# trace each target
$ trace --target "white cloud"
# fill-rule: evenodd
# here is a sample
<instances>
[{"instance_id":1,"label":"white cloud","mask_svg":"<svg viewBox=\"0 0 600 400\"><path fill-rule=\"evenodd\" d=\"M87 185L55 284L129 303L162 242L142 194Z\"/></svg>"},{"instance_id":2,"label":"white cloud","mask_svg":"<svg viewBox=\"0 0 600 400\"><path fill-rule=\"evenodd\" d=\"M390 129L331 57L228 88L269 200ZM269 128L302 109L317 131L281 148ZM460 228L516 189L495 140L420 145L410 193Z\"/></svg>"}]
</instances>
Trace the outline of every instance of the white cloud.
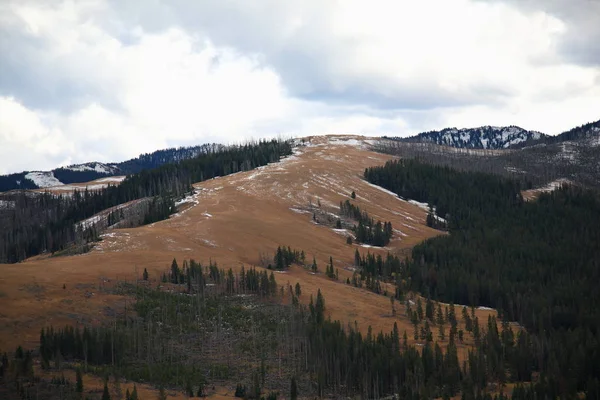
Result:
<instances>
[{"instance_id":1,"label":"white cloud","mask_svg":"<svg viewBox=\"0 0 600 400\"><path fill-rule=\"evenodd\" d=\"M563 60L557 46L572 28L557 16L538 7L524 11L509 3L460 0L393 1L387 0L324 3L320 1L268 1L233 3L225 0L198 2L108 2L98 0L82 2L6 2L0 5L0 66L0 173L54 167L58 163L120 160L168 146L218 140L226 143L281 134L350 133L403 135L448 126L504 125L515 124L553 134L597 118L600 101L600 74L597 66L577 65Z\"/></svg>"}]
</instances>

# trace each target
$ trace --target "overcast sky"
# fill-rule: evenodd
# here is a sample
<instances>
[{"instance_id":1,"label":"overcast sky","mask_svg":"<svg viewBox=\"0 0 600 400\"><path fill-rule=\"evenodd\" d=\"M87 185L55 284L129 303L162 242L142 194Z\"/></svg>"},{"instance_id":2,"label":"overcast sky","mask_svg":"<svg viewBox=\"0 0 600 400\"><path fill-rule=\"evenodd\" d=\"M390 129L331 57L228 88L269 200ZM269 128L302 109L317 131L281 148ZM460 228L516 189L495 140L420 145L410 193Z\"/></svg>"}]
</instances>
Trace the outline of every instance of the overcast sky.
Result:
<instances>
[{"instance_id":1,"label":"overcast sky","mask_svg":"<svg viewBox=\"0 0 600 400\"><path fill-rule=\"evenodd\" d=\"M201 0L53 1L0 0L0 173L42 169L88 161L119 161L161 148L210 142L235 143L251 138L336 133L402 136L450 126L515 125L554 134L600 118L600 0L354 0L340 1L314 0Z\"/></svg>"}]
</instances>

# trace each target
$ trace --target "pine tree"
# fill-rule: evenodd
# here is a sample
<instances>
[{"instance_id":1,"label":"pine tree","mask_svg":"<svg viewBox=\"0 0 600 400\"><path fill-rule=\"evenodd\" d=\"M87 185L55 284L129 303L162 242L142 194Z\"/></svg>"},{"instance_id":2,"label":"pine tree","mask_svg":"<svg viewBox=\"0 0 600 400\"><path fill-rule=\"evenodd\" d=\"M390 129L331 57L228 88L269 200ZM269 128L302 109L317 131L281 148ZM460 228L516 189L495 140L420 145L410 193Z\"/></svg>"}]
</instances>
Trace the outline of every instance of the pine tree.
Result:
<instances>
[{"instance_id":1,"label":"pine tree","mask_svg":"<svg viewBox=\"0 0 600 400\"><path fill-rule=\"evenodd\" d=\"M174 258L171 265L171 282L175 284L178 284L179 282L179 278L180 272L176 259Z\"/></svg>"},{"instance_id":2,"label":"pine tree","mask_svg":"<svg viewBox=\"0 0 600 400\"><path fill-rule=\"evenodd\" d=\"M295 286L295 293L297 297L300 297L301 295L301 287L299 282L297 282Z\"/></svg>"},{"instance_id":3,"label":"pine tree","mask_svg":"<svg viewBox=\"0 0 600 400\"><path fill-rule=\"evenodd\" d=\"M167 400L167 394L164 387L162 385L159 390L158 399L159 400Z\"/></svg>"},{"instance_id":4,"label":"pine tree","mask_svg":"<svg viewBox=\"0 0 600 400\"><path fill-rule=\"evenodd\" d=\"M78 367L76 370L76 392L78 393L82 393L83 391L83 387L82 374L80 369Z\"/></svg>"},{"instance_id":5,"label":"pine tree","mask_svg":"<svg viewBox=\"0 0 600 400\"><path fill-rule=\"evenodd\" d=\"M137 389L136 385L134 384L133 390L131 394L131 400L138 400L138 396Z\"/></svg>"},{"instance_id":6,"label":"pine tree","mask_svg":"<svg viewBox=\"0 0 600 400\"><path fill-rule=\"evenodd\" d=\"M434 315L434 307L430 297L427 297L426 304L425 315L428 320L433 321Z\"/></svg>"},{"instance_id":7,"label":"pine tree","mask_svg":"<svg viewBox=\"0 0 600 400\"><path fill-rule=\"evenodd\" d=\"M143 276L143 280L147 281L149 276L148 277L148 272L146 268L144 268Z\"/></svg>"},{"instance_id":8,"label":"pine tree","mask_svg":"<svg viewBox=\"0 0 600 400\"><path fill-rule=\"evenodd\" d=\"M316 260L313 256L313 261L311 269L312 269L312 272L317 273L318 271L317 262L316 264Z\"/></svg>"},{"instance_id":9,"label":"pine tree","mask_svg":"<svg viewBox=\"0 0 600 400\"><path fill-rule=\"evenodd\" d=\"M417 312L418 318L419 320L423 320L423 316L424 316L421 298L419 297L417 300Z\"/></svg>"},{"instance_id":10,"label":"pine tree","mask_svg":"<svg viewBox=\"0 0 600 400\"><path fill-rule=\"evenodd\" d=\"M105 379L103 391L102 400L110 400L111 398L107 384L107 382Z\"/></svg>"},{"instance_id":11,"label":"pine tree","mask_svg":"<svg viewBox=\"0 0 600 400\"><path fill-rule=\"evenodd\" d=\"M297 385L295 377L292 377L291 380L290 396L290 400L297 400L298 394Z\"/></svg>"}]
</instances>

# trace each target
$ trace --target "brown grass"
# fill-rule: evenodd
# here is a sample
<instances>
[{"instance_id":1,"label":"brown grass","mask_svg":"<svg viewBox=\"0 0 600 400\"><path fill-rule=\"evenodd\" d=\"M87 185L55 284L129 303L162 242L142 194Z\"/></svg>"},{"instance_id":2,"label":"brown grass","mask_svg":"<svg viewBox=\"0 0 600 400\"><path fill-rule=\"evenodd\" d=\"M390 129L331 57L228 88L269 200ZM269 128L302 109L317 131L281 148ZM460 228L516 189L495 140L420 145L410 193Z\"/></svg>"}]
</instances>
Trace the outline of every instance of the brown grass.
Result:
<instances>
[{"instance_id":1,"label":"brown grass","mask_svg":"<svg viewBox=\"0 0 600 400\"><path fill-rule=\"evenodd\" d=\"M156 280L175 256L179 261L192 258L205 263L211 258L226 268L238 269L242 265L257 265L261 253L271 256L279 244L304 250L309 261L315 256L322 272L330 255L339 271L341 280L351 276L355 249L384 254L388 251L401 254L422 240L441 234L425 225L426 211L370 185L361 178L365 168L384 164L391 156L368 151L364 143L358 146L335 142L341 137L312 137L310 146L288 160L258 169L196 184L198 205L190 207L168 220L138 228L112 231L92 252L78 256L51 258L37 257L18 264L1 265L0 290L5 295L0 298L0 347L7 350L21 344L31 348L37 345L40 328L51 324L59 326L68 323L95 323L110 317L110 309L124 310L126 306L124 298L102 293L99 289L104 279L134 279L136 268L138 276L147 267L151 278ZM413 329L405 314L404 306L396 302L397 314L392 316L390 298L327 279L322 273L315 275L296 265L286 273L276 274L279 285L300 283L302 288L301 301L305 302L321 288L326 300L326 308L331 318L358 325L364 333L371 324L374 332L391 330L396 321L401 332L406 330L411 344ZM355 245L347 245L344 237L326 226L313 224L312 213L299 213L290 209L304 210L320 202L322 212L338 213L338 202L348 199L353 189L357 195L355 203L375 218L392 222L394 228L402 231L406 236L396 234L386 249L368 249ZM481 325L487 323L487 315L496 312L477 310ZM23 289L27 285L36 285L43 288L42 293ZM360 137L347 138L362 141Z\"/></svg>"}]
</instances>

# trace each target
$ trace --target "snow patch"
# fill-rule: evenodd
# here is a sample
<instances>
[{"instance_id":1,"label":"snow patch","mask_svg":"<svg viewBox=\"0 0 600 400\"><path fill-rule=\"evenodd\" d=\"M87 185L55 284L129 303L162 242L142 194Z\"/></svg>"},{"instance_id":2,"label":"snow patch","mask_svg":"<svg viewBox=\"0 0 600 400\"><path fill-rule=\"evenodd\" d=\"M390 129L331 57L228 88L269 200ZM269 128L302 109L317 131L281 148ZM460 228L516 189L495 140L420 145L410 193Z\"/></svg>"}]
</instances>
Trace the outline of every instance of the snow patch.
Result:
<instances>
[{"instance_id":1,"label":"snow patch","mask_svg":"<svg viewBox=\"0 0 600 400\"><path fill-rule=\"evenodd\" d=\"M568 184L572 183L567 179L561 178L547 184L547 185L538 189L537 190L541 192L551 192L555 190L560 188L563 184Z\"/></svg>"},{"instance_id":2,"label":"snow patch","mask_svg":"<svg viewBox=\"0 0 600 400\"><path fill-rule=\"evenodd\" d=\"M425 210L429 210L429 205L426 203L419 202L415 200L409 200L411 199L407 200L409 203L417 206Z\"/></svg>"},{"instance_id":3,"label":"snow patch","mask_svg":"<svg viewBox=\"0 0 600 400\"><path fill-rule=\"evenodd\" d=\"M0 209L14 209L16 205L16 203L15 201L5 200L0 200Z\"/></svg>"},{"instance_id":4,"label":"snow patch","mask_svg":"<svg viewBox=\"0 0 600 400\"><path fill-rule=\"evenodd\" d=\"M332 144L339 145L343 145L358 146L362 144L362 142L356 139L331 139L329 142Z\"/></svg>"},{"instance_id":5,"label":"snow patch","mask_svg":"<svg viewBox=\"0 0 600 400\"><path fill-rule=\"evenodd\" d=\"M73 165L63 168L73 171L81 172L86 171L94 171L98 173L107 174L113 173L114 168L112 168L106 164L94 162L94 163L81 164Z\"/></svg>"},{"instance_id":6,"label":"snow patch","mask_svg":"<svg viewBox=\"0 0 600 400\"><path fill-rule=\"evenodd\" d=\"M205 243L207 245L211 247L218 247L218 244L217 246L216 242L206 239L201 239L201 241Z\"/></svg>"},{"instance_id":7,"label":"snow patch","mask_svg":"<svg viewBox=\"0 0 600 400\"><path fill-rule=\"evenodd\" d=\"M312 214L312 212L307 210L297 209L299 208L290 207L289 209L294 212L300 214Z\"/></svg>"},{"instance_id":8,"label":"snow patch","mask_svg":"<svg viewBox=\"0 0 600 400\"><path fill-rule=\"evenodd\" d=\"M30 180L34 182L38 187L43 188L62 185L64 184L58 180L51 171L49 172L44 172L38 171L36 172L30 172L24 176L25 178Z\"/></svg>"},{"instance_id":9,"label":"snow patch","mask_svg":"<svg viewBox=\"0 0 600 400\"><path fill-rule=\"evenodd\" d=\"M114 182L119 183L123 181L126 177L127 176L115 176L111 177L101 178L94 181L100 183L107 182Z\"/></svg>"}]
</instances>

